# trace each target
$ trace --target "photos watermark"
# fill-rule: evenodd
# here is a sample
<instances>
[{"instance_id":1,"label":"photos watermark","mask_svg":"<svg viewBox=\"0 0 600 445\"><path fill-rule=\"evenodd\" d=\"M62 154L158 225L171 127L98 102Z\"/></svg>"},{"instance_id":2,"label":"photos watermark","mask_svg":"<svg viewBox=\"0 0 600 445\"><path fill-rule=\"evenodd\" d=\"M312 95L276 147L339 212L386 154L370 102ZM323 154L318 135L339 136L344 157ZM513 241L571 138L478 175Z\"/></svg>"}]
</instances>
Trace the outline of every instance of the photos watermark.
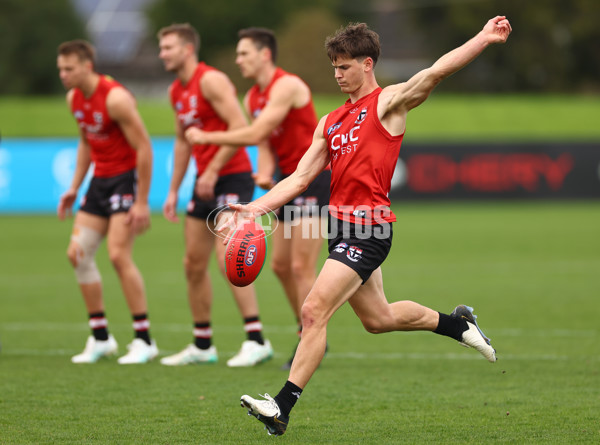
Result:
<instances>
[{"instance_id":1,"label":"photos watermark","mask_svg":"<svg viewBox=\"0 0 600 445\"><path fill-rule=\"evenodd\" d=\"M266 237L270 236L277 230L283 230L283 239L290 239L300 233L300 239L331 239L340 235L344 238L369 239L386 239L390 237L392 226L388 221L393 214L388 206L379 206L372 208L365 206L348 206L288 205L276 210L252 204L252 212L248 211L246 215L237 215L236 221L231 221L234 211L229 205L222 205L213 210L207 219L207 225L213 234L221 238L226 239L230 229L221 230L222 226L238 223L244 218L251 219L255 217L256 222L264 229ZM238 203L243 206L248 203Z\"/></svg>"}]
</instances>

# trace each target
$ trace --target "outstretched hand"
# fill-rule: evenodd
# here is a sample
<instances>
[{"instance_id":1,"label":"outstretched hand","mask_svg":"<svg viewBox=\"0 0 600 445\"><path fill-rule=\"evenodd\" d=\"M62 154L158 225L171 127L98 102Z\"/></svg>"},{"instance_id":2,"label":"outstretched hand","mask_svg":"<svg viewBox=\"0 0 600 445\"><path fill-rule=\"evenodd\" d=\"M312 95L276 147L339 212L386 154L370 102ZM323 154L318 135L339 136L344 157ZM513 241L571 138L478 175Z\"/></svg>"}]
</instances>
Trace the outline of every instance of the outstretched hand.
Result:
<instances>
[{"instance_id":1,"label":"outstretched hand","mask_svg":"<svg viewBox=\"0 0 600 445\"><path fill-rule=\"evenodd\" d=\"M235 231L235 229L247 220L254 221L261 214L254 207L248 204L247 205L237 204L229 204L229 208L233 210L233 214L217 227L217 232L223 234L227 233L222 244L226 245Z\"/></svg>"},{"instance_id":2,"label":"outstretched hand","mask_svg":"<svg viewBox=\"0 0 600 445\"><path fill-rule=\"evenodd\" d=\"M508 38L509 34L512 32L512 28L508 20L505 16L496 16L488 21L484 27L482 31L486 36L490 44L499 43L505 43Z\"/></svg>"}]
</instances>

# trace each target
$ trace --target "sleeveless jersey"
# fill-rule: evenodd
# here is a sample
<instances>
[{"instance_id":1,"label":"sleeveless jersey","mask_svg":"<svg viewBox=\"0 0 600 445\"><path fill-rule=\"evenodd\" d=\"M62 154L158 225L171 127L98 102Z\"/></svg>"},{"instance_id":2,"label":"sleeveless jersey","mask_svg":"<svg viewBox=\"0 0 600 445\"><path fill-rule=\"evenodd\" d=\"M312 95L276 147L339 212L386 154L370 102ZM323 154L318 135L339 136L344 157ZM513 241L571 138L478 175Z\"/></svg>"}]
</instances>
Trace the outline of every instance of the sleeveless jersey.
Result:
<instances>
[{"instance_id":1,"label":"sleeveless jersey","mask_svg":"<svg viewBox=\"0 0 600 445\"><path fill-rule=\"evenodd\" d=\"M343 106L327 115L324 130L324 136L327 141L330 156L332 173L331 184L330 212L333 217L358 224L369 225L396 221L396 217L389 208L390 202L388 196L391 186L391 181L398 157L403 135L391 136L381 123L377 114L377 103L382 88L378 88L353 104L348 100Z\"/></svg>"},{"instance_id":2,"label":"sleeveless jersey","mask_svg":"<svg viewBox=\"0 0 600 445\"><path fill-rule=\"evenodd\" d=\"M170 99L178 120L184 131L191 126L195 126L204 131L226 131L228 126L220 117L204 97L200 87L200 82L204 73L216 69L200 61L197 66L193 76L185 86L178 78L170 86ZM252 171L252 167L244 147L241 147L222 168L219 172L219 176ZM213 144L193 145L193 155L195 159L198 175L200 175L217 152L221 146Z\"/></svg>"},{"instance_id":3,"label":"sleeveless jersey","mask_svg":"<svg viewBox=\"0 0 600 445\"><path fill-rule=\"evenodd\" d=\"M109 76L101 75L98 85L90 97L86 98L80 89L74 87L71 105L71 110L91 149L91 159L94 164L94 177L112 177L136 168L136 150L131 147L117 123L110 118L106 105L106 99L110 90L122 85Z\"/></svg>"},{"instance_id":4,"label":"sleeveless jersey","mask_svg":"<svg viewBox=\"0 0 600 445\"><path fill-rule=\"evenodd\" d=\"M313 134L318 122L313 103L311 98L305 106L297 109L291 108L282 122L271 134L269 138L270 145L277 155L279 168L283 175L289 175L294 172L301 158L312 143ZM248 99L249 108L253 118L257 117L268 102L271 88L278 79L286 75L293 75L278 67L273 78L267 87L262 92L257 84L249 90Z\"/></svg>"}]
</instances>

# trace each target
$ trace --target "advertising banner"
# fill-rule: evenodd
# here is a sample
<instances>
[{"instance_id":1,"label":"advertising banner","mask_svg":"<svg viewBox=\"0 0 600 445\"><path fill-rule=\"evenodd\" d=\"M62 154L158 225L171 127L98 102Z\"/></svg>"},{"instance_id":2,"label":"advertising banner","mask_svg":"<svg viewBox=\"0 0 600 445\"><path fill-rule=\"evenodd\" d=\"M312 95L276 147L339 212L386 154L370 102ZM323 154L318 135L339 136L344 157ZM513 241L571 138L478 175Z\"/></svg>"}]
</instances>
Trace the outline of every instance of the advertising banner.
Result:
<instances>
[{"instance_id":1,"label":"advertising banner","mask_svg":"<svg viewBox=\"0 0 600 445\"><path fill-rule=\"evenodd\" d=\"M513 143L495 144L487 143L471 143L403 144L393 181L390 197L394 199L467 199L520 198L600 198L600 143Z\"/></svg>"},{"instance_id":2,"label":"advertising banner","mask_svg":"<svg viewBox=\"0 0 600 445\"><path fill-rule=\"evenodd\" d=\"M426 144L406 143L402 146L392 183L390 198L394 200L433 199L543 199L600 198L600 143L496 143L432 143ZM3 139L0 143L0 213L42 213L55 212L61 194L70 186L76 162L77 138L44 139ZM160 211L169 187L173 158L173 138L152 138L154 152L153 175L150 197L150 205L153 211ZM183 210L191 196L195 177L195 168L192 161L179 192L179 209ZM247 147L248 153L255 169L256 165L256 147ZM80 189L80 197L86 191L91 172ZM255 197L265 193L256 188Z\"/></svg>"},{"instance_id":3,"label":"advertising banner","mask_svg":"<svg viewBox=\"0 0 600 445\"><path fill-rule=\"evenodd\" d=\"M42 213L55 212L60 196L70 186L75 168L78 138L50 139L8 139L0 141L0 213ZM173 138L152 138L153 150L153 175L149 199L152 211L160 211L168 193L173 161ZM190 162L188 170L179 191L179 209L183 210L192 195L196 171L194 162ZM91 175L91 168L79 192L80 199L87 189ZM256 162L256 147L247 147L248 153L254 166ZM256 194L262 193L257 189ZM78 208L78 203L73 207Z\"/></svg>"}]
</instances>

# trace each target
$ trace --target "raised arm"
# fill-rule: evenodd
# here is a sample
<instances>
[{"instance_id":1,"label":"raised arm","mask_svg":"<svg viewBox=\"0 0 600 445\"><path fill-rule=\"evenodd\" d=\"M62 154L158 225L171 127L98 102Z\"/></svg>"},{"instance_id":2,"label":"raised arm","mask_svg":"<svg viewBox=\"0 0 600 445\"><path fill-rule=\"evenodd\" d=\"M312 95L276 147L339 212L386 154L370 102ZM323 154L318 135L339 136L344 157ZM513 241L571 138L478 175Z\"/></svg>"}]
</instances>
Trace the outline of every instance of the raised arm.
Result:
<instances>
[{"instance_id":1,"label":"raised arm","mask_svg":"<svg viewBox=\"0 0 600 445\"><path fill-rule=\"evenodd\" d=\"M484 27L478 34L461 46L451 51L440 58L429 68L423 70L411 77L407 82L387 87L382 91L378 110L380 118L384 118L390 114L405 114L425 101L434 88L444 79L463 68L481 54L484 49L491 44L505 43L512 30L510 23L505 16L498 16L489 20Z\"/></svg>"}]
</instances>

